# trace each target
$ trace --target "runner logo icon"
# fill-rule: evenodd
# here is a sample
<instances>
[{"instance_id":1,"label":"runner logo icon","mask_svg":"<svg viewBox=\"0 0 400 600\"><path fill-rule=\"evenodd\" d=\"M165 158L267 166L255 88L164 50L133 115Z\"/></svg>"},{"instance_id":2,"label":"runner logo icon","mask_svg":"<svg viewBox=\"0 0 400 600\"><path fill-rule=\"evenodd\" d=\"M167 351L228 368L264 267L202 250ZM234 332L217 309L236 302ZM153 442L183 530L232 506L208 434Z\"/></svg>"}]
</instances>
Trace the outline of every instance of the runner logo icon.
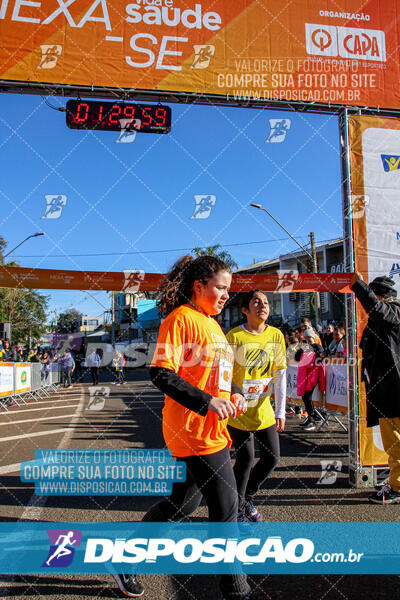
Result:
<instances>
[{"instance_id":1,"label":"runner logo icon","mask_svg":"<svg viewBox=\"0 0 400 600\"><path fill-rule=\"evenodd\" d=\"M195 202L195 206L194 211L190 218L193 219L207 219L210 215L212 209L216 204L216 196L212 194L198 194L194 196Z\"/></svg>"},{"instance_id":2,"label":"runner logo icon","mask_svg":"<svg viewBox=\"0 0 400 600\"><path fill-rule=\"evenodd\" d=\"M266 143L282 143L286 138L287 133L290 129L291 125L291 119L278 119L269 119L270 131L267 140L266 138Z\"/></svg>"},{"instance_id":3,"label":"runner logo icon","mask_svg":"<svg viewBox=\"0 0 400 600\"><path fill-rule=\"evenodd\" d=\"M58 60L62 53L62 46L57 44L53 45L43 44L45 45L40 45L41 50L42 54L40 62L37 68L40 69L52 69L56 67Z\"/></svg>"},{"instance_id":4,"label":"runner logo icon","mask_svg":"<svg viewBox=\"0 0 400 600\"><path fill-rule=\"evenodd\" d=\"M215 46L210 44L204 45L193 45L194 52L194 56L193 61L190 68L199 69L204 69L208 67L210 63L211 59L215 53Z\"/></svg>"},{"instance_id":5,"label":"runner logo icon","mask_svg":"<svg viewBox=\"0 0 400 600\"><path fill-rule=\"evenodd\" d=\"M44 219L57 219L61 216L63 208L67 205L67 196L63 194L46 194L45 197L46 202L46 206L45 211L41 218Z\"/></svg>"},{"instance_id":6,"label":"runner logo icon","mask_svg":"<svg viewBox=\"0 0 400 600\"><path fill-rule=\"evenodd\" d=\"M42 566L43 567L67 567L72 563L75 549L70 546L80 546L82 538L82 531L73 529L69 530L55 529L53 530L48 530L47 532L50 542L50 548L46 559Z\"/></svg>"}]
</instances>

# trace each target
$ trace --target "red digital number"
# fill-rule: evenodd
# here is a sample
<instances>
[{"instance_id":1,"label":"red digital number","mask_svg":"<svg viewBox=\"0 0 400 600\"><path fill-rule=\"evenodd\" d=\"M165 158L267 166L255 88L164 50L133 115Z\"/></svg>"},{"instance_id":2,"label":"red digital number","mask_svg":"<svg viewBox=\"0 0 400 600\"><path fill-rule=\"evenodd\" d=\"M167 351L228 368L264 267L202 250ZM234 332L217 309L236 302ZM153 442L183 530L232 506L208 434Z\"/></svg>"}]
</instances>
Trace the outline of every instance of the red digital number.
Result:
<instances>
[{"instance_id":1,"label":"red digital number","mask_svg":"<svg viewBox=\"0 0 400 600\"><path fill-rule=\"evenodd\" d=\"M108 117L108 125L120 125L118 117L120 116L122 111L121 106L114 104L110 113Z\"/></svg>"},{"instance_id":2,"label":"red digital number","mask_svg":"<svg viewBox=\"0 0 400 600\"><path fill-rule=\"evenodd\" d=\"M94 118L93 121L101 122L102 120L104 108L104 106L102 103L99 108L99 110L98 115L96 121Z\"/></svg>"},{"instance_id":3,"label":"red digital number","mask_svg":"<svg viewBox=\"0 0 400 600\"><path fill-rule=\"evenodd\" d=\"M131 105L126 105L123 110L123 114L125 118L130 119L128 124L132 123L134 119L135 107Z\"/></svg>"},{"instance_id":4,"label":"red digital number","mask_svg":"<svg viewBox=\"0 0 400 600\"><path fill-rule=\"evenodd\" d=\"M151 126L152 124L152 119L151 115L147 114L146 111L150 111L151 113L152 107L147 106L149 107L143 107L142 112L142 127L147 126ZM147 120L147 121L145 120L146 118Z\"/></svg>"},{"instance_id":5,"label":"red digital number","mask_svg":"<svg viewBox=\"0 0 400 600\"><path fill-rule=\"evenodd\" d=\"M162 107L158 107L155 112L156 120L156 124L160 126L164 126L166 123L166 109Z\"/></svg>"},{"instance_id":6,"label":"red digital number","mask_svg":"<svg viewBox=\"0 0 400 600\"><path fill-rule=\"evenodd\" d=\"M88 103L84 102L80 102L77 107L75 116L73 118L73 122L78 123L86 123L89 112L90 107ZM83 108L84 114L81 114L82 110Z\"/></svg>"}]
</instances>

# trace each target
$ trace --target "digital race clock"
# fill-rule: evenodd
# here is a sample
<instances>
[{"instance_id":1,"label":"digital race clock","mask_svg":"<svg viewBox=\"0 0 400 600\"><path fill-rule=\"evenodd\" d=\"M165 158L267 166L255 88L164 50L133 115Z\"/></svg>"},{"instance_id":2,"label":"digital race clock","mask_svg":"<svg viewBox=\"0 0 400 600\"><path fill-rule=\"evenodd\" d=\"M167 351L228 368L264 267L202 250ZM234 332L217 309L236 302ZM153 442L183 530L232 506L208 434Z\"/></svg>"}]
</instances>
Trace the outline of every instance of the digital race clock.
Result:
<instances>
[{"instance_id":1,"label":"digital race clock","mask_svg":"<svg viewBox=\"0 0 400 600\"><path fill-rule=\"evenodd\" d=\"M69 128L74 129L96 129L102 131L108 131L135 130L148 133L169 133L171 126L171 107L163 105L149 105L124 102L113 102L85 100L68 100L66 107L66 123Z\"/></svg>"}]
</instances>

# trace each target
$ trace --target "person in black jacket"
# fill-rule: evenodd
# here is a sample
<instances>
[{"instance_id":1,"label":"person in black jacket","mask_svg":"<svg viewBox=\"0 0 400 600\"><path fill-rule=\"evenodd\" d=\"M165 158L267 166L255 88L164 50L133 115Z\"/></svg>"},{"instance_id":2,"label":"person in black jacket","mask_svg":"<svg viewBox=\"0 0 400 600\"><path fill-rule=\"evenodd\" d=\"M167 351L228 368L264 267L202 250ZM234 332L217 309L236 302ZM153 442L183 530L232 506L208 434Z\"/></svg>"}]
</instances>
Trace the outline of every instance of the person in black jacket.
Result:
<instances>
[{"instance_id":1,"label":"person in black jacket","mask_svg":"<svg viewBox=\"0 0 400 600\"><path fill-rule=\"evenodd\" d=\"M368 322L363 332L360 344L362 352L362 379L365 383L367 400L367 426L371 427L379 424L384 448L387 454L390 471L389 482L369 498L373 503L388 504L400 503L400 302L397 298L394 281L387 277L377 277L368 285L364 282L361 274L355 273L351 289L368 314Z\"/></svg>"}]
</instances>

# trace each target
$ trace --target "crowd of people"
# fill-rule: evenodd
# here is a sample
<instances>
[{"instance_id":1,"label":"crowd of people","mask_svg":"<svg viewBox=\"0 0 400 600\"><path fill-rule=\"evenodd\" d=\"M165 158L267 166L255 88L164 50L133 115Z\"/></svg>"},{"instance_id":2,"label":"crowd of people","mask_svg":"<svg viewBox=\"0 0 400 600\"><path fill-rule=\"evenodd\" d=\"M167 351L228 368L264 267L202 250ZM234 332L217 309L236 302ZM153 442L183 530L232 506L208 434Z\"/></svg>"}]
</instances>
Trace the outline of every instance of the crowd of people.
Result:
<instances>
[{"instance_id":1,"label":"crowd of people","mask_svg":"<svg viewBox=\"0 0 400 600\"><path fill-rule=\"evenodd\" d=\"M309 317L302 317L300 327L285 332L285 341L288 349L291 353L295 347L299 348L301 344L306 343L305 336L305 331L312 329L314 336L314 342L320 345L323 351L325 357L329 357L346 358L347 352L345 329L343 325L335 325L331 323L327 324L324 329L318 324L315 329Z\"/></svg>"},{"instance_id":2,"label":"crowd of people","mask_svg":"<svg viewBox=\"0 0 400 600\"><path fill-rule=\"evenodd\" d=\"M43 349L37 344L30 348L20 345L15 345L11 346L8 340L0 341L0 362L21 362L40 363L42 366L42 375L45 377L48 372L50 372L52 364L57 364L61 374L61 382L64 387L72 387L72 383L77 383L82 381L86 371L90 373L93 385L97 385L99 381L99 374L101 362L101 351L97 350L93 351L85 357L83 350L73 351L69 349ZM109 368L113 375L114 379L112 383L116 385L121 385L125 384L124 369L126 360L122 353L117 350Z\"/></svg>"}]
</instances>

